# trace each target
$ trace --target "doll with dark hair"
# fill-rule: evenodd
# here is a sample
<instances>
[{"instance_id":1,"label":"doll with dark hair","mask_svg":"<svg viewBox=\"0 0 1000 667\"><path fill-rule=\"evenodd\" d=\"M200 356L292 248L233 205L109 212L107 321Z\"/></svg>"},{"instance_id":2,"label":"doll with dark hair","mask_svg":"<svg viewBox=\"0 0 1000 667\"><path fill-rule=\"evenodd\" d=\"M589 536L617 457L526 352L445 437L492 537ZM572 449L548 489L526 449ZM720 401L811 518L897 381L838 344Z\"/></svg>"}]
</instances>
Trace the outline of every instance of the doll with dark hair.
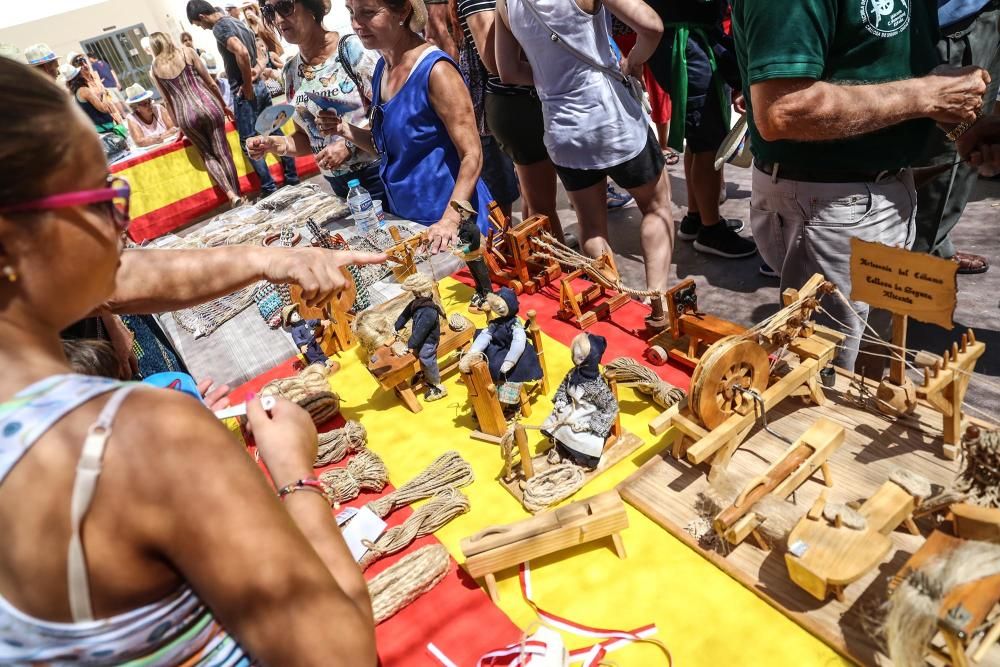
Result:
<instances>
[{"instance_id":1,"label":"doll with dark hair","mask_svg":"<svg viewBox=\"0 0 1000 667\"><path fill-rule=\"evenodd\" d=\"M560 385L553 400L553 411L543 424L543 431L555 444L553 458L567 459L576 464L589 469L595 469L598 465L607 439L616 421L619 409L617 400L609 385L600 372L600 362L607 345L606 338L597 335L582 333L572 340L571 349L574 366Z\"/></svg>"},{"instance_id":2,"label":"doll with dark hair","mask_svg":"<svg viewBox=\"0 0 1000 667\"><path fill-rule=\"evenodd\" d=\"M470 302L471 310L482 310L487 296L493 293L493 287L488 268L482 254L481 244L482 236L476 220L477 212L468 201L451 201L450 206L461 215L461 221L458 232L460 253L473 279L475 287L475 293Z\"/></svg>"},{"instance_id":3,"label":"doll with dark hair","mask_svg":"<svg viewBox=\"0 0 1000 667\"><path fill-rule=\"evenodd\" d=\"M316 363L328 363L328 357L322 348L325 327L331 323L327 320L305 319L300 316L298 303L283 307L281 315L283 326L290 327L291 336L296 347L305 358L307 366Z\"/></svg>"}]
</instances>

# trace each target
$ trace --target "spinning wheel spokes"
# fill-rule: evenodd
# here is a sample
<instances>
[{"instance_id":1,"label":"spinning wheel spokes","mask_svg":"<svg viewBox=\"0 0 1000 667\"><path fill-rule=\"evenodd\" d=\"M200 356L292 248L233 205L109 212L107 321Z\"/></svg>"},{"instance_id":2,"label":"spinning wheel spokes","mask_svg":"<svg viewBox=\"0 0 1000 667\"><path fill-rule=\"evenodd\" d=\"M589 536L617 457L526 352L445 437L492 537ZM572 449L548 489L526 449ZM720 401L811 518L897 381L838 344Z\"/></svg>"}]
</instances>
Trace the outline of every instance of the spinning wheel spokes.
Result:
<instances>
[{"instance_id":1,"label":"spinning wheel spokes","mask_svg":"<svg viewBox=\"0 0 1000 667\"><path fill-rule=\"evenodd\" d=\"M696 368L692 378L691 393L689 404L693 412L699 417L706 428L714 428L723 422L732 414L743 409L749 400L743 391L752 390L761 392L767 387L768 373L768 362L766 350L752 341L731 336L718 341L708 349Z\"/></svg>"}]
</instances>

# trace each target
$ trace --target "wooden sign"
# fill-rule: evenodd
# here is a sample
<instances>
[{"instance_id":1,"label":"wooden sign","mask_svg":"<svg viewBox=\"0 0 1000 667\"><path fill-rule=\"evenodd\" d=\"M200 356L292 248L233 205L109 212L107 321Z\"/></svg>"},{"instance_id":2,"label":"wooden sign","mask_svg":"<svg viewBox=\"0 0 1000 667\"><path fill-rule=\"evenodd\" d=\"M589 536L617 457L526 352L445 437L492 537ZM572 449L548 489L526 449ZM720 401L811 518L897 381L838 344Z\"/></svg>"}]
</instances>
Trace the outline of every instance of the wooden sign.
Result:
<instances>
[{"instance_id":1,"label":"wooden sign","mask_svg":"<svg viewBox=\"0 0 1000 667\"><path fill-rule=\"evenodd\" d=\"M956 304L956 279L958 264L951 260L852 238L851 243L851 299L949 329L953 327L952 317Z\"/></svg>"}]
</instances>

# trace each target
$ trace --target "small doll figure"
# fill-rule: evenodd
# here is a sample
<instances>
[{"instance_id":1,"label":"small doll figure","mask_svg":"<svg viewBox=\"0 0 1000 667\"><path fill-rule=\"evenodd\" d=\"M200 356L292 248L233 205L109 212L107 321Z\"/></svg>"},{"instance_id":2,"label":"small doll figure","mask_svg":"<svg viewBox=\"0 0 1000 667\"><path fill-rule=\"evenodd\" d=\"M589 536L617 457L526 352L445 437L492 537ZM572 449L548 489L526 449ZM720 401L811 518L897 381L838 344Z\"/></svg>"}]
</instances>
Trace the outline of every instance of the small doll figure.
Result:
<instances>
[{"instance_id":1,"label":"small doll figure","mask_svg":"<svg viewBox=\"0 0 1000 667\"><path fill-rule=\"evenodd\" d=\"M461 255L473 278L475 285L475 293L470 302L470 309L474 311L481 310L487 295L493 293L493 287L486 263L482 256L481 243L481 234L476 221L477 213L468 201L452 201L450 205L462 218L458 231Z\"/></svg>"},{"instance_id":2,"label":"small doll figure","mask_svg":"<svg viewBox=\"0 0 1000 667\"><path fill-rule=\"evenodd\" d=\"M434 282L424 274L417 273L408 277L402 285L403 290L413 293L413 298L397 319L394 326L397 332L404 328L412 318L412 333L405 346L419 359L427 387L423 397L426 402L436 401L447 396L447 390L441 383L440 372L437 359L437 351L440 338L440 319L447 319L446 314L434 300L433 295Z\"/></svg>"},{"instance_id":3,"label":"small doll figure","mask_svg":"<svg viewBox=\"0 0 1000 667\"><path fill-rule=\"evenodd\" d=\"M504 287L497 293L487 294L483 303L483 310L495 316L485 329L478 331L473 343L460 361L460 370L467 373L472 363L481 354L485 356L492 379L498 388L498 397L505 414L514 411L519 404L522 383L540 380L543 375L536 351L527 337L524 326L518 318L519 304L516 294L510 288Z\"/></svg>"},{"instance_id":4,"label":"small doll figure","mask_svg":"<svg viewBox=\"0 0 1000 667\"><path fill-rule=\"evenodd\" d=\"M543 433L553 440L555 456L592 470L599 464L605 443L613 427L619 411L618 403L609 385L600 372L600 362L607 345L606 339L598 335L581 333L572 340L571 350L574 367L567 375L556 392L553 412L542 425Z\"/></svg>"},{"instance_id":5,"label":"small doll figure","mask_svg":"<svg viewBox=\"0 0 1000 667\"><path fill-rule=\"evenodd\" d=\"M307 366L316 363L327 364L328 358L321 346L323 340L325 328L331 324L329 320L322 320L314 319L306 320L302 318L298 311L298 304L291 304L283 308L281 314L282 325L286 328L290 327L293 341L297 348L305 358Z\"/></svg>"}]
</instances>

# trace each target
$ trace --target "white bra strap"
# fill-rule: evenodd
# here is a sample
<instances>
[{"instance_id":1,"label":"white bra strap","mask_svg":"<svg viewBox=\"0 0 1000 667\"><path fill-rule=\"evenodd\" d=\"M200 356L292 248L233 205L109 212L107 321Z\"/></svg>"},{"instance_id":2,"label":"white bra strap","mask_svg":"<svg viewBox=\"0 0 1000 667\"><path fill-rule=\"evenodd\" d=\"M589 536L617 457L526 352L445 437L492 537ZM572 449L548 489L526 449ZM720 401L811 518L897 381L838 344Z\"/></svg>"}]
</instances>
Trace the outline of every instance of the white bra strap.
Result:
<instances>
[{"instance_id":1,"label":"white bra strap","mask_svg":"<svg viewBox=\"0 0 1000 667\"><path fill-rule=\"evenodd\" d=\"M74 622L94 621L85 557L81 537L81 525L89 510L101 470L106 443L111 434L112 423L119 408L126 396L140 385L131 383L116 390L101 412L98 418L89 429L77 466L71 501L71 534L68 552L68 589L71 612Z\"/></svg>"}]
</instances>

